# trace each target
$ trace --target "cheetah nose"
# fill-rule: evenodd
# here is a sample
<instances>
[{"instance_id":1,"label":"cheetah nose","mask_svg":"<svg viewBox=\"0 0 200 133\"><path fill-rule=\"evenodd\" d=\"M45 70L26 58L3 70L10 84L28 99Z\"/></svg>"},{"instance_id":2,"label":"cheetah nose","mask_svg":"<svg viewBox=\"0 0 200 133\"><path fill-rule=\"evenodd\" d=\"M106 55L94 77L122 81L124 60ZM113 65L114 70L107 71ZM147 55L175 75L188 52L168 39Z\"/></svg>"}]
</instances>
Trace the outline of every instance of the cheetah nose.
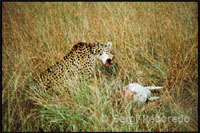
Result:
<instances>
[{"instance_id":1,"label":"cheetah nose","mask_svg":"<svg viewBox=\"0 0 200 133\"><path fill-rule=\"evenodd\" d=\"M112 60L111 59L107 59L107 62L110 64L112 64Z\"/></svg>"}]
</instances>

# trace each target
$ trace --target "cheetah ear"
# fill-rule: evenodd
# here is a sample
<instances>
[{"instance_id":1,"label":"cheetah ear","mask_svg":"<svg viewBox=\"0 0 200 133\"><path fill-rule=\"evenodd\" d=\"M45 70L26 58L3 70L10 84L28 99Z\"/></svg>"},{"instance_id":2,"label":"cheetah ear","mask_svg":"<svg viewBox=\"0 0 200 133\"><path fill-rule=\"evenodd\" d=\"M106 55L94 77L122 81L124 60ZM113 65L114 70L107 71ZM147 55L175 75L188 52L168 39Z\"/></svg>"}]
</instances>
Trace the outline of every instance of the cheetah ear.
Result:
<instances>
[{"instance_id":1,"label":"cheetah ear","mask_svg":"<svg viewBox=\"0 0 200 133\"><path fill-rule=\"evenodd\" d=\"M112 42L108 42L106 45L106 47L110 49L112 46Z\"/></svg>"}]
</instances>

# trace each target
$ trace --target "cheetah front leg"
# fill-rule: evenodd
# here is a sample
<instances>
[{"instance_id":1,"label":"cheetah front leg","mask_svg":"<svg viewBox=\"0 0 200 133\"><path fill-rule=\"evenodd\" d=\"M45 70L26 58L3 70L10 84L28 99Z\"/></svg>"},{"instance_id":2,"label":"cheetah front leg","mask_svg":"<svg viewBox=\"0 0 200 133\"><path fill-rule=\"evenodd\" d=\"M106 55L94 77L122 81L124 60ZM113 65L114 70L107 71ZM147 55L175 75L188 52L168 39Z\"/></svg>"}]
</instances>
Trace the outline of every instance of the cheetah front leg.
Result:
<instances>
[{"instance_id":1,"label":"cheetah front leg","mask_svg":"<svg viewBox=\"0 0 200 133\"><path fill-rule=\"evenodd\" d=\"M93 73L92 68L88 68L88 66L85 70L85 76L90 79L91 78Z\"/></svg>"}]
</instances>

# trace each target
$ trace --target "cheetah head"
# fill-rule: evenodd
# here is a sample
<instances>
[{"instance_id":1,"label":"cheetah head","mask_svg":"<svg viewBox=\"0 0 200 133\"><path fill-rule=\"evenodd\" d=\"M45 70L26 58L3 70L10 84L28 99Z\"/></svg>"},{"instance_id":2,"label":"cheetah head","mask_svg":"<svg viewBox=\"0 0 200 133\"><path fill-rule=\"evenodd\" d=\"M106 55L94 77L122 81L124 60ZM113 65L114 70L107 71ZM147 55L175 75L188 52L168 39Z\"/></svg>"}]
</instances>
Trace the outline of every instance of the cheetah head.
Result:
<instances>
[{"instance_id":1,"label":"cheetah head","mask_svg":"<svg viewBox=\"0 0 200 133\"><path fill-rule=\"evenodd\" d=\"M110 52L112 47L112 42L108 42L106 45L98 43L98 46L99 50L98 51L97 58L101 60L104 65L105 63L106 68L107 67L112 64L113 56Z\"/></svg>"}]
</instances>

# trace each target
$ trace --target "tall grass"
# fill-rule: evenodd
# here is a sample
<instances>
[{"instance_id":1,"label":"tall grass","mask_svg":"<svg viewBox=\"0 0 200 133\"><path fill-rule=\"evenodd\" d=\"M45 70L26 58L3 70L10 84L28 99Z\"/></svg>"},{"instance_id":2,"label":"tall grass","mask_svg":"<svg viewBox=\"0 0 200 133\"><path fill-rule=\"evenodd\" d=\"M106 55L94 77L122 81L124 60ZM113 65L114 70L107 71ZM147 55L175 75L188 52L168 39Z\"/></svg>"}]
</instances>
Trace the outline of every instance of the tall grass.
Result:
<instances>
[{"instance_id":1,"label":"tall grass","mask_svg":"<svg viewBox=\"0 0 200 133\"><path fill-rule=\"evenodd\" d=\"M2 11L2 93L2 121L3 131L197 131L198 127L198 113L197 109L198 101L198 16L198 4L193 2L165 3L140 3L114 2L110 3L106 2L97 3L79 2L73 3L41 2L27 3L13 2L3 2ZM90 80L74 81L69 79L69 83L61 88L56 88L54 93L50 93L42 89L34 92L30 88L30 83L33 75L44 71L46 68L62 58L70 49L73 45L80 41L92 42L97 41L105 43L108 41L113 41L113 53L115 57L114 64L107 69L99 62L97 63L93 78ZM145 86L150 85L165 86L165 89L157 93L163 97L159 100L138 106L137 106L119 95L123 87L129 83L137 82ZM157 117L166 118L165 121L155 121L150 119Z\"/></svg>"}]
</instances>

